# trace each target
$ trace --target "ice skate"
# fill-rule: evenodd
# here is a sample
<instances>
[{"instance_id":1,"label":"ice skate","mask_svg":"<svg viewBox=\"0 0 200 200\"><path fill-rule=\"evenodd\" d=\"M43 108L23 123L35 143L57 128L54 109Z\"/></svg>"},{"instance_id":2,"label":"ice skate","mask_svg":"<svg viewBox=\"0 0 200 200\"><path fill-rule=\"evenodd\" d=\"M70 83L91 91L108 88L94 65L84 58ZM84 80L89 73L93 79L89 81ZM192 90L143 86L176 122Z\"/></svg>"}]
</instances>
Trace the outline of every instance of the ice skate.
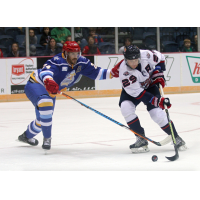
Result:
<instances>
[{"instance_id":1,"label":"ice skate","mask_svg":"<svg viewBox=\"0 0 200 200\"><path fill-rule=\"evenodd\" d=\"M51 148L51 138L45 138L44 137L43 142L42 148L45 150L50 150Z\"/></svg>"},{"instance_id":2,"label":"ice skate","mask_svg":"<svg viewBox=\"0 0 200 200\"><path fill-rule=\"evenodd\" d=\"M178 150L179 150L183 151L187 149L187 146L184 144L186 144L184 140L179 136L178 136L174 139L176 139L176 142Z\"/></svg>"},{"instance_id":3,"label":"ice skate","mask_svg":"<svg viewBox=\"0 0 200 200\"><path fill-rule=\"evenodd\" d=\"M26 135L26 130L23 134L18 137L18 140L22 142L27 143L33 146L39 145L37 144L39 143L37 139L33 138L27 138Z\"/></svg>"},{"instance_id":4,"label":"ice skate","mask_svg":"<svg viewBox=\"0 0 200 200\"><path fill-rule=\"evenodd\" d=\"M148 147L148 141L138 136L136 136L137 141L133 144L129 146L131 147L130 148L132 152L133 153L143 153L148 152L150 151Z\"/></svg>"}]
</instances>

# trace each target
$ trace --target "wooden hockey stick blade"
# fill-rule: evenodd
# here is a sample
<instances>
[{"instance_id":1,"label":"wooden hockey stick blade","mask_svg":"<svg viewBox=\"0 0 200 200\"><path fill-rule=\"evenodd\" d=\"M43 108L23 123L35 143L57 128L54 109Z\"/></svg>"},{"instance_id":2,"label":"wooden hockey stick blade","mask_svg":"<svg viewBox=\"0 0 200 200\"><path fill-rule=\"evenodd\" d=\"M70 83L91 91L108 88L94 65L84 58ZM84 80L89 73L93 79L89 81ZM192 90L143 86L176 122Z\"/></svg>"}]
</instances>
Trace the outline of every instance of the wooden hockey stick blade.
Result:
<instances>
[{"instance_id":1,"label":"wooden hockey stick blade","mask_svg":"<svg viewBox=\"0 0 200 200\"><path fill-rule=\"evenodd\" d=\"M154 141L150 139L145 136L143 136L137 133L128 127L122 124L111 118L96 110L83 103L72 97L66 94L59 91L58 93L64 96L77 102L83 106L91 110L100 115L113 122L122 127L127 129L131 131L135 134L142 138L144 138L144 139L149 141L158 146L162 146L168 144L171 140L171 136L168 136L163 140L159 142Z\"/></svg>"},{"instance_id":2,"label":"wooden hockey stick blade","mask_svg":"<svg viewBox=\"0 0 200 200\"><path fill-rule=\"evenodd\" d=\"M171 135L167 135L169 136L167 137L163 140L159 142L161 145L162 146L167 144L171 142L172 140L172 139Z\"/></svg>"},{"instance_id":3,"label":"wooden hockey stick blade","mask_svg":"<svg viewBox=\"0 0 200 200\"><path fill-rule=\"evenodd\" d=\"M166 157L168 160L173 161L177 160L179 157L178 150L176 145L174 145L175 153L175 155L171 157Z\"/></svg>"}]
</instances>

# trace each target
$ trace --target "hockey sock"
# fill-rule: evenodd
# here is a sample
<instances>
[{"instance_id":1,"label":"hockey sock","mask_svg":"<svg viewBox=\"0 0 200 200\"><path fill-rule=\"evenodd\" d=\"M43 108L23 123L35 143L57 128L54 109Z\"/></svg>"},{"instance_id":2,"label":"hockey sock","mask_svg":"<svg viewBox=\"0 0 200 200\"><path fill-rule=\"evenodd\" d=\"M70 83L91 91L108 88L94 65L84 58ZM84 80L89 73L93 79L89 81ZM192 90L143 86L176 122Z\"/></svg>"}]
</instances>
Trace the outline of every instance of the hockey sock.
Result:
<instances>
[{"instance_id":1,"label":"hockey sock","mask_svg":"<svg viewBox=\"0 0 200 200\"><path fill-rule=\"evenodd\" d=\"M163 131L167 133L169 135L171 135L171 131L169 123L165 125L166 126L161 127ZM176 138L178 134L172 121L171 122L171 126L172 124L173 131L175 138Z\"/></svg>"},{"instance_id":2,"label":"hockey sock","mask_svg":"<svg viewBox=\"0 0 200 200\"><path fill-rule=\"evenodd\" d=\"M41 125L37 122L39 121L35 120L31 122L28 126L26 132L26 137L28 138L32 138L38 134L40 131L41 133Z\"/></svg>"},{"instance_id":3,"label":"hockey sock","mask_svg":"<svg viewBox=\"0 0 200 200\"><path fill-rule=\"evenodd\" d=\"M138 117L135 118L129 122L127 123L130 128L134 131L140 134L146 135L144 133L144 129L141 127L140 122Z\"/></svg>"},{"instance_id":4,"label":"hockey sock","mask_svg":"<svg viewBox=\"0 0 200 200\"><path fill-rule=\"evenodd\" d=\"M51 136L52 123L53 107L53 101L50 97L46 96L39 100L37 106L38 104L38 107L40 115L40 121L43 134L44 137L46 138L50 138Z\"/></svg>"}]
</instances>

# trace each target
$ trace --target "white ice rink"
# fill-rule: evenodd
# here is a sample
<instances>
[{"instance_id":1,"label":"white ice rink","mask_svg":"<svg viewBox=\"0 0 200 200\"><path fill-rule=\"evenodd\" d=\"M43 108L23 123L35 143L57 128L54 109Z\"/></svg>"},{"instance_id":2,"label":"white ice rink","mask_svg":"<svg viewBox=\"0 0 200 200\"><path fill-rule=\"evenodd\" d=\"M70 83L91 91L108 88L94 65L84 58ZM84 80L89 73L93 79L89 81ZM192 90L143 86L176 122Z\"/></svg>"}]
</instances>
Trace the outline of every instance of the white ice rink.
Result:
<instances>
[{"instance_id":1,"label":"white ice rink","mask_svg":"<svg viewBox=\"0 0 200 200\"><path fill-rule=\"evenodd\" d=\"M43 138L42 132L35 137L39 140L39 145L35 147L16 141L19 135L25 131L27 126L35 117L34 108L30 101L20 102L16 102L0 103L0 108L1 112L0 119L0 159L1 157L0 168L1 171L53 171L120 171L200 171L200 125L199 121L200 117L200 94L174 94L172 95L165 95L171 99L172 106L169 110L170 117L174 123L179 134L185 141L188 147L187 151L179 152L180 157L177 161L173 162L168 161L164 156L171 156L175 155L174 149L171 143L161 147L149 143L150 152L141 154L132 154L128 146L135 142L135 137L132 132L123 128L72 100L57 100L53 119L52 142L52 148L46 155L41 147ZM77 99L80 101L119 122L127 126L118 106L119 97L112 97L108 98L99 98ZM137 114L146 132L146 136L156 141L161 141L167 136L151 119L142 102L137 108ZM153 163L151 159L152 155L158 155L158 161Z\"/></svg>"},{"instance_id":2,"label":"white ice rink","mask_svg":"<svg viewBox=\"0 0 200 200\"><path fill-rule=\"evenodd\" d=\"M21 195L19 199L35 199L35 191L40 194L40 199L48 198L46 199L93 199L97 200L108 199L110 200L117 199L121 200L136 197L142 200L140 193L155 193L147 198L161 199L190 199L198 193L198 184L200 165L200 125L199 121L200 115L200 94L175 94L169 95L172 105L169 111L170 116L174 123L179 134L185 141L188 147L187 151L179 152L180 157L177 161L171 162L164 157L175 155L173 145L169 144L161 147L149 143L150 152L141 154L132 154L128 146L135 142L135 137L132 132L123 128L72 100L57 100L53 119L52 148L46 155L41 147L43 138L42 133L35 137L39 140L39 145L35 147L16 141L19 135L25 131L27 126L35 117L34 112L34 108L29 101L21 102L16 102L0 103L0 176L2 181L0 185L1 191L0 196L4 195L2 199L15 199L17 193L22 190L25 196ZM98 98L78 99L78 100L123 124L127 126L118 106L119 97L112 97L108 98ZM142 125L146 131L146 136L156 141L161 141L167 136L151 119L142 102L137 108L137 114L139 117ZM158 155L158 161L153 163L151 159L152 155ZM46 195L44 187L47 193L51 187L51 193ZM27 171L30 173L21 173Z\"/></svg>"}]
</instances>

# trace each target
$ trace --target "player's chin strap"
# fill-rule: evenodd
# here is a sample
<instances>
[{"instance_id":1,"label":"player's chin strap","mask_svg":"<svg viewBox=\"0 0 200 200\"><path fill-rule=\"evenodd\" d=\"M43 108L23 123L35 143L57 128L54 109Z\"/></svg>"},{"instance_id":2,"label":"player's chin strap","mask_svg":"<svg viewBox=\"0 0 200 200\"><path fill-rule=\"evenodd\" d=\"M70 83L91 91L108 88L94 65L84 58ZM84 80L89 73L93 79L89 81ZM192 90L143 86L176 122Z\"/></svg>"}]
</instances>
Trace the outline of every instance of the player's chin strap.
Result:
<instances>
[{"instance_id":1,"label":"player's chin strap","mask_svg":"<svg viewBox=\"0 0 200 200\"><path fill-rule=\"evenodd\" d=\"M96 110L90 107L74 98L66 94L61 92L60 90L58 93L59 94L60 94L68 98L69 99L71 99L77 102L83 106L89 109L102 116L103 117L104 117L109 120L122 127L129 130L140 137L143 138L148 141L153 143L154 144L158 146L162 146L167 144L171 142L171 137L170 135L163 140L159 142L154 141L150 139L145 136L143 136L138 133L137 133L128 127L122 124L111 118Z\"/></svg>"}]
</instances>

